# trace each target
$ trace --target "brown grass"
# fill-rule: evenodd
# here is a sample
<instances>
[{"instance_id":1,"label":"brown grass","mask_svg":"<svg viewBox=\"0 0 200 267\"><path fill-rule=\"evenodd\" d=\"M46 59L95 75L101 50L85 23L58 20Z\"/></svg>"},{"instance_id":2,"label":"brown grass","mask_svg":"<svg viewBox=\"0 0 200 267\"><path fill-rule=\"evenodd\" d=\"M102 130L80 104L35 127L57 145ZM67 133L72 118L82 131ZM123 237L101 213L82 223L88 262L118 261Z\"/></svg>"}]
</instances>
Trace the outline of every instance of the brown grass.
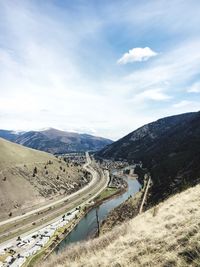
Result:
<instances>
[{"instance_id":1,"label":"brown grass","mask_svg":"<svg viewBox=\"0 0 200 267\"><path fill-rule=\"evenodd\" d=\"M195 267L200 266L200 185L199 185L172 197L160 204L155 215L154 208L115 228L110 232L104 235L99 238L67 247L63 252L58 255L53 255L47 262L43 262L40 266L45 267L86 267L116 267L141 266L152 267L156 266L169 267L182 267L191 266Z\"/></svg>"},{"instance_id":2,"label":"brown grass","mask_svg":"<svg viewBox=\"0 0 200 267\"><path fill-rule=\"evenodd\" d=\"M12 217L22 213L45 204L51 198L63 197L65 195L72 193L73 190L77 191L83 173L81 167L69 166L63 161L60 160L48 153L28 148L22 146L5 140L0 138L0 218L1 220L9 218L9 213L12 212ZM36 166L37 172L33 177L33 171ZM46 164L50 161L52 164Z\"/></svg>"}]
</instances>

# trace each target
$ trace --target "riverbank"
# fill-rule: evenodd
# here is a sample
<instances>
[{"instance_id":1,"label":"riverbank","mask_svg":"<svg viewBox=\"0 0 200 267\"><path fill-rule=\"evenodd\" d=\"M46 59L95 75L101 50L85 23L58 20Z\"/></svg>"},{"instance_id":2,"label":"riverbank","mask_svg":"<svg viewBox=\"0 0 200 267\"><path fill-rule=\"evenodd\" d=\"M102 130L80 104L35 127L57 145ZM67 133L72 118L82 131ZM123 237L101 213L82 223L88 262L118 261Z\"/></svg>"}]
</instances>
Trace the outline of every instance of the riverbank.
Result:
<instances>
[{"instance_id":1,"label":"riverbank","mask_svg":"<svg viewBox=\"0 0 200 267\"><path fill-rule=\"evenodd\" d=\"M135 217L140 213L141 205L144 195L146 187L147 182L146 178L145 181L140 189L137 193L132 196L131 194L128 199L112 210L110 211L105 220L102 221L100 228L100 235L105 234L105 233L110 231L116 226L120 225L126 221L127 221ZM139 177L136 175L128 175L127 178L132 179L136 179Z\"/></svg>"},{"instance_id":2,"label":"riverbank","mask_svg":"<svg viewBox=\"0 0 200 267\"><path fill-rule=\"evenodd\" d=\"M94 237L98 227L96 210L95 206L93 206L90 211L88 211L87 215L83 218L74 230L62 241L61 242L56 249L56 252L60 252L68 246L74 243L86 240L91 239ZM101 202L103 204L98 205L98 218L100 223L104 220L105 220L110 211L116 208L130 197L130 195L134 195L140 190L141 186L137 180L138 179L130 179L127 177L122 176L124 177L123 178L127 183L128 185L126 189L121 194L117 196L117 194L114 195L107 200L105 200Z\"/></svg>"},{"instance_id":3,"label":"riverbank","mask_svg":"<svg viewBox=\"0 0 200 267\"><path fill-rule=\"evenodd\" d=\"M126 221L127 221L133 218L139 214L139 209L141 202L143 194L143 192L142 191L138 191L133 197L130 196L127 200L117 207L110 211L105 220L102 221L100 228L100 235L104 234L107 232L111 231L115 226L120 225Z\"/></svg>"},{"instance_id":4,"label":"riverbank","mask_svg":"<svg viewBox=\"0 0 200 267\"><path fill-rule=\"evenodd\" d=\"M126 182L123 187L119 188L117 188L107 187L100 195L95 198L95 206L93 207L96 207L100 205L106 201L114 198L120 196L120 195L125 193L125 191L126 193L128 189L128 185Z\"/></svg>"},{"instance_id":5,"label":"riverbank","mask_svg":"<svg viewBox=\"0 0 200 267\"><path fill-rule=\"evenodd\" d=\"M72 229L66 229L68 230L65 234L65 236L61 237L60 241L59 241L51 252L50 254L54 252L56 248L62 241L65 238L72 232L81 220L82 219L92 210L96 208L105 202L114 198L121 195L121 194L125 193L128 187L128 185L126 188L116 189L118 190L114 191L108 195L104 197L101 197L101 195L103 195L105 190L109 189L109 187L104 190L99 196L101 198L95 198L93 203L90 205L86 206L83 208L83 212L76 222L73 223L73 227L70 228ZM47 255L46 259L48 257ZM29 265L28 267L30 267Z\"/></svg>"}]
</instances>

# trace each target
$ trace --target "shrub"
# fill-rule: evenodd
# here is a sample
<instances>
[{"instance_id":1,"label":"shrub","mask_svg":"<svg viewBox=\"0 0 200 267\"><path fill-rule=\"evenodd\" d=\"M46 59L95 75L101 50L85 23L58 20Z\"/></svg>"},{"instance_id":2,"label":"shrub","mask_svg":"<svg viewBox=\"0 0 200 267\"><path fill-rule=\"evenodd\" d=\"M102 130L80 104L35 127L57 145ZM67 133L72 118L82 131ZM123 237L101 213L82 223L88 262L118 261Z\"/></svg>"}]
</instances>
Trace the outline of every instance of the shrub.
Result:
<instances>
[{"instance_id":1,"label":"shrub","mask_svg":"<svg viewBox=\"0 0 200 267\"><path fill-rule=\"evenodd\" d=\"M37 167L35 167L33 171L33 176L34 178L36 173L37 175Z\"/></svg>"}]
</instances>

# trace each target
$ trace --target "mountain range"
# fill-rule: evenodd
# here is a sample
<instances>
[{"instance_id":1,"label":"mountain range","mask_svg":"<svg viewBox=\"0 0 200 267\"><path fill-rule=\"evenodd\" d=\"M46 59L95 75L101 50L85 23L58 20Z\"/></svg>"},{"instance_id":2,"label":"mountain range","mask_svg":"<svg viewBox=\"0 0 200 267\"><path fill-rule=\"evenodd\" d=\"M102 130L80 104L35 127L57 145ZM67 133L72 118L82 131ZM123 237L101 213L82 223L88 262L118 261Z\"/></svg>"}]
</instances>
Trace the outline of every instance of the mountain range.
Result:
<instances>
[{"instance_id":1,"label":"mountain range","mask_svg":"<svg viewBox=\"0 0 200 267\"><path fill-rule=\"evenodd\" d=\"M61 154L71 152L97 151L108 145L112 143L112 141L108 139L100 137L93 136L88 134L81 134L72 132L68 132L59 130L53 128L49 128L49 129L38 131L17 132L8 130L0 130L0 137L19 144L32 148L36 149L55 154Z\"/></svg>"},{"instance_id":2,"label":"mountain range","mask_svg":"<svg viewBox=\"0 0 200 267\"><path fill-rule=\"evenodd\" d=\"M135 162L140 161L143 163L143 167L147 169L151 174L153 185L151 189L151 193L150 202L156 203L174 193L197 183L200 181L200 137L200 112L194 112L163 118L143 126L105 148L97 153L97 157L117 159L125 159L130 162L135 161Z\"/></svg>"}]
</instances>

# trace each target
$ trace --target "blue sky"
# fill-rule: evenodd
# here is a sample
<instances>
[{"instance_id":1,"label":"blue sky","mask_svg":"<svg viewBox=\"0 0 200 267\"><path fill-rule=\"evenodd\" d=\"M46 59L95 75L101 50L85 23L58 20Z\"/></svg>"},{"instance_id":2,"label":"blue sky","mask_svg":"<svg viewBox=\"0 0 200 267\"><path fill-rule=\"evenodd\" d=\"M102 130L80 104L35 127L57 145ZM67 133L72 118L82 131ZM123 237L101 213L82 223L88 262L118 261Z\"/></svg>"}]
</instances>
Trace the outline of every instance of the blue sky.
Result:
<instances>
[{"instance_id":1,"label":"blue sky","mask_svg":"<svg viewBox=\"0 0 200 267\"><path fill-rule=\"evenodd\" d=\"M0 0L0 128L19 130L39 129L49 127L73 131L85 132L110 138L117 139L144 124L165 116L200 110L200 0L187 1L183 0L164 1L160 0L121 1L115 0L67 0L63 1L49 0L44 1L34 0Z\"/></svg>"}]
</instances>

